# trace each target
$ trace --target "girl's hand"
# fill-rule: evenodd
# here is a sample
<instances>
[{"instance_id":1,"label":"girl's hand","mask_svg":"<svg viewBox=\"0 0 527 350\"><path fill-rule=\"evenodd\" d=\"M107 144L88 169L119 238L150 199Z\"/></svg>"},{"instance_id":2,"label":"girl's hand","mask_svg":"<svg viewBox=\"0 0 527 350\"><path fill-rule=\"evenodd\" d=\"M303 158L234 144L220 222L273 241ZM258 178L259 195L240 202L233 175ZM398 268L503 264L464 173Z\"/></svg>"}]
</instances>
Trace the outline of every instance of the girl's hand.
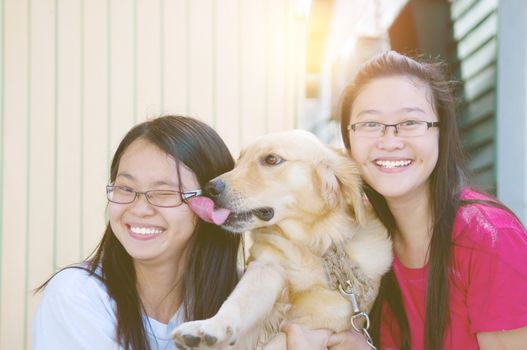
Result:
<instances>
[{"instance_id":1,"label":"girl's hand","mask_svg":"<svg viewBox=\"0 0 527 350\"><path fill-rule=\"evenodd\" d=\"M290 323L287 322L282 325L281 330L287 334L287 350L327 350L327 343L329 338L332 333L330 330L325 329L309 330L298 324Z\"/></svg>"},{"instance_id":2,"label":"girl's hand","mask_svg":"<svg viewBox=\"0 0 527 350\"><path fill-rule=\"evenodd\" d=\"M332 334L329 338L327 345L328 350L351 350L349 349L358 350L371 350L366 340L363 335L359 333L352 330L348 330L338 333Z\"/></svg>"}]
</instances>

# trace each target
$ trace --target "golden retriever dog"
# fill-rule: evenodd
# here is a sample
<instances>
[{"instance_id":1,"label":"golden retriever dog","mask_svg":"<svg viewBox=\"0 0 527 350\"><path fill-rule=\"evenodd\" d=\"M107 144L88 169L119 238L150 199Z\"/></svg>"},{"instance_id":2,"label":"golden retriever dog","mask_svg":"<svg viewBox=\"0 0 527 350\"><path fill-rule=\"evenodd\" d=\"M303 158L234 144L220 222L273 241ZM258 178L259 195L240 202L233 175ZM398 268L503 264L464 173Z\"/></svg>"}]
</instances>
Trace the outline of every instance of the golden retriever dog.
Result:
<instances>
[{"instance_id":1,"label":"golden retriever dog","mask_svg":"<svg viewBox=\"0 0 527 350\"><path fill-rule=\"evenodd\" d=\"M207 320L187 322L176 328L172 335L178 349L286 349L286 337L279 330L281 322L286 319L312 329L327 328L337 332L350 329L350 318L354 312L352 305L339 290L348 288L341 285L347 282L355 291L361 311L369 312L377 292L381 277L388 269L392 260L392 247L384 227L373 215L363 199L359 169L347 155L325 145L312 134L301 130L271 134L258 138L242 151L234 169L214 179L206 186L205 191L214 201L216 207L228 209L230 213L221 226L237 234L250 231L253 243L249 252L248 267L237 286L215 316Z\"/></svg>"}]
</instances>

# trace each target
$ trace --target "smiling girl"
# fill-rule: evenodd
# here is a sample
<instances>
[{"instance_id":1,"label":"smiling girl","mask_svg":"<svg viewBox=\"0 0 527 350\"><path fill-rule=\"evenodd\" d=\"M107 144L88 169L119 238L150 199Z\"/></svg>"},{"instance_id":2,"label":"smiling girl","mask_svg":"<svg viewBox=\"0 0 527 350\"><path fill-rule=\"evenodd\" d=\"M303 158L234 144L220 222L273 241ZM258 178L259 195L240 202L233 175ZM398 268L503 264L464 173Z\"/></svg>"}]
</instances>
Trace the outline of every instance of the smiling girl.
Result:
<instances>
[{"instance_id":1,"label":"smiling girl","mask_svg":"<svg viewBox=\"0 0 527 350\"><path fill-rule=\"evenodd\" d=\"M233 160L227 148L216 132L203 123L191 118L175 116L166 116L142 123L131 129L121 142L113 158L107 191L109 223L95 253L83 263L60 271L48 281L33 321L33 349L175 349L171 339L171 330L184 321L207 318L214 315L237 283L238 277L236 266L239 236L229 234L217 226L203 222L190 209L186 201L199 194L199 190L211 179L233 168Z\"/></svg>"},{"instance_id":2,"label":"smiling girl","mask_svg":"<svg viewBox=\"0 0 527 350\"><path fill-rule=\"evenodd\" d=\"M373 58L361 67L352 84L344 91L340 111L342 137L349 154L361 167L367 198L389 231L394 244L394 261L391 270L384 276L377 299L371 314L373 339L378 349L425 349L429 350L452 349L527 349L527 231L514 214L493 198L473 190L467 185L455 113L455 105L450 83L446 81L437 65L420 62L391 50ZM351 331L329 336L326 331L310 332L288 324L286 330L291 334L290 349L370 349L360 334Z\"/></svg>"}]
</instances>

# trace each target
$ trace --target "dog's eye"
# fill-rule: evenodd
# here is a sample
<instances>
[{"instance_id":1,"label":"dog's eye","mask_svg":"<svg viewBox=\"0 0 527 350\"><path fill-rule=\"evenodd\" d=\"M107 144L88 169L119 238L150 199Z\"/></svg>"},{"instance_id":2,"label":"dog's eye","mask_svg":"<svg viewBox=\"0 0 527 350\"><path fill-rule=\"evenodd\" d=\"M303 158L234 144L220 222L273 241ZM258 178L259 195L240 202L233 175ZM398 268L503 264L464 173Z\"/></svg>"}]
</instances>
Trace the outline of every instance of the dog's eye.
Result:
<instances>
[{"instance_id":1,"label":"dog's eye","mask_svg":"<svg viewBox=\"0 0 527 350\"><path fill-rule=\"evenodd\" d=\"M283 162L284 161L282 158L275 154L269 154L263 158L263 163L266 165L277 165Z\"/></svg>"}]
</instances>

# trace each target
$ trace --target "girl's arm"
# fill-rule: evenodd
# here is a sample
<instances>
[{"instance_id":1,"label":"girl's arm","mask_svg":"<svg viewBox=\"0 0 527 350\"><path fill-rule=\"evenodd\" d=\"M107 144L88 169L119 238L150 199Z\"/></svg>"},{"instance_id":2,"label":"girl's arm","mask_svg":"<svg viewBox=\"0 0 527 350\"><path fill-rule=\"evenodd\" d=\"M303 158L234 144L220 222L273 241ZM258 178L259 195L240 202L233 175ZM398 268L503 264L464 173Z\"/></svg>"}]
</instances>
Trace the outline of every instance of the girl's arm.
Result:
<instances>
[{"instance_id":1,"label":"girl's arm","mask_svg":"<svg viewBox=\"0 0 527 350\"><path fill-rule=\"evenodd\" d=\"M496 349L505 350L522 350L527 348L527 326L522 328L507 331L489 332L481 332L477 334L477 339L481 350L492 350Z\"/></svg>"},{"instance_id":2,"label":"girl's arm","mask_svg":"<svg viewBox=\"0 0 527 350\"><path fill-rule=\"evenodd\" d=\"M371 349L367 343L365 338L360 334L353 330L349 330L331 335L327 344L328 350L369 350Z\"/></svg>"}]
</instances>

